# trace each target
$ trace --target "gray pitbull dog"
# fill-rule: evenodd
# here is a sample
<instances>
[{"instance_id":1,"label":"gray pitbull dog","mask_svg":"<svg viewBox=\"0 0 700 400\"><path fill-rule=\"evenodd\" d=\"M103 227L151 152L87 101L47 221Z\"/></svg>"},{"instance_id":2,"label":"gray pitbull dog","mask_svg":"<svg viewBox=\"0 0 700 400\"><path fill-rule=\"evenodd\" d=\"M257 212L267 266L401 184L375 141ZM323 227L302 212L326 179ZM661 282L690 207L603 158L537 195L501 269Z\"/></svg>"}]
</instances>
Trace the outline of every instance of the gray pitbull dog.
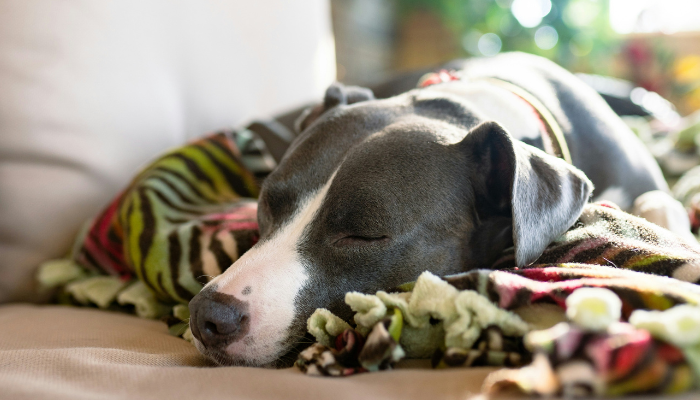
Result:
<instances>
[{"instance_id":1,"label":"gray pitbull dog","mask_svg":"<svg viewBox=\"0 0 700 400\"><path fill-rule=\"evenodd\" d=\"M414 90L379 101L366 89L335 84L328 89L323 104L307 112L299 122L300 132L275 171L264 182L259 201L260 241L221 275L212 280L190 303L192 330L198 350L220 364L276 367L289 365L305 342L306 320L316 308L323 307L346 319L352 314L343 301L346 291L372 293L413 280L426 269L439 276L490 266L504 249L514 246L517 265L524 266L534 262L549 243L575 223L589 197L606 198L628 210L639 195L654 190L669 190L657 164L642 144L596 92L565 70L542 58L514 52L490 58L465 61L460 72L463 79ZM571 154L572 165L543 151L542 122L522 98L485 78L499 78L526 90L547 107L562 129Z\"/></svg>"}]
</instances>

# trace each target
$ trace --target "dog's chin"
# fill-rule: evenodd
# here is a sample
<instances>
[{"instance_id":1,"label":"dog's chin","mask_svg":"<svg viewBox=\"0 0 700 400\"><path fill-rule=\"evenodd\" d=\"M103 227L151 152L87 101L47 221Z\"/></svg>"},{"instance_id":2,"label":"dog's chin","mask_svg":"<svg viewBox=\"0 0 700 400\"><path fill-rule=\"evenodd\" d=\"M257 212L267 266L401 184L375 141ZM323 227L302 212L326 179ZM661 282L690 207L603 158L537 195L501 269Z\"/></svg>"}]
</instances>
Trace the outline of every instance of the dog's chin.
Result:
<instances>
[{"instance_id":1,"label":"dog's chin","mask_svg":"<svg viewBox=\"0 0 700 400\"><path fill-rule=\"evenodd\" d=\"M219 366L232 366L253 367L275 369L287 368L292 367L297 359L300 352L311 344L307 341L290 344L287 349L280 352L279 356L271 361L265 361L251 360L236 356L220 351L207 349L199 340L195 339L194 344L198 351L208 359Z\"/></svg>"}]
</instances>

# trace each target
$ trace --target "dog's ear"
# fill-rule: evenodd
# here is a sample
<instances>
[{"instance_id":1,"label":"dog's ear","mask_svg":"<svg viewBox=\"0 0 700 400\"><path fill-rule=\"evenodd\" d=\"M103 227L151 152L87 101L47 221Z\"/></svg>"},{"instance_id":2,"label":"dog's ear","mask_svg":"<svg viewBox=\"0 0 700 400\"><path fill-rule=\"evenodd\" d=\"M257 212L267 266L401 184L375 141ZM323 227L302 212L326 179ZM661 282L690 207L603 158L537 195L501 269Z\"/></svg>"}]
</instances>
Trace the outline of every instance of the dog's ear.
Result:
<instances>
[{"instance_id":1,"label":"dog's ear","mask_svg":"<svg viewBox=\"0 0 700 400\"><path fill-rule=\"evenodd\" d=\"M476 204L481 226L485 233L494 232L494 246L503 248L502 228L494 229L491 225L503 225L504 218L512 220L512 243L515 249L515 259L517 266L524 266L534 262L551 242L566 231L578 218L593 189L593 185L583 172L564 161L536 148L515 140L496 122L485 122L476 127L458 145L474 167L473 180ZM476 236L480 235L478 226ZM501 248L493 251L505 250Z\"/></svg>"},{"instance_id":2,"label":"dog's ear","mask_svg":"<svg viewBox=\"0 0 700 400\"><path fill-rule=\"evenodd\" d=\"M328 110L339 105L347 105L369 100L374 100L375 97L371 89L355 86L346 86L340 83L336 82L329 86L325 94L323 103L307 109L300 115L295 124L296 132L300 133L313 123L319 117Z\"/></svg>"}]
</instances>

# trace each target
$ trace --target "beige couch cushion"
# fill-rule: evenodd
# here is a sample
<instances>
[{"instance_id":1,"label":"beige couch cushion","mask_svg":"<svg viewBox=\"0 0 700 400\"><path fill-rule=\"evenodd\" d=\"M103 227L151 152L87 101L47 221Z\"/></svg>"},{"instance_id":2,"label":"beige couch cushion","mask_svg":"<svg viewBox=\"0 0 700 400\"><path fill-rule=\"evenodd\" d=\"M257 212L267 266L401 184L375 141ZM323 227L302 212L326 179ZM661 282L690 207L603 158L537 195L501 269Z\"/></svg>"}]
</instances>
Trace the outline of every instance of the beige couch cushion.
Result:
<instances>
[{"instance_id":1,"label":"beige couch cushion","mask_svg":"<svg viewBox=\"0 0 700 400\"><path fill-rule=\"evenodd\" d=\"M468 399L477 393L483 380L493 368L475 368L442 370L420 369L405 369L340 378L307 377L295 369L277 370L237 367L213 367L186 341L169 335L163 323L105 311L58 306L0 305L0 325L4 331L0 334L0 398L15 399L186 399L324 399L342 400L387 399L407 400L416 399ZM675 397L674 400L697 399L696 393ZM655 397L635 397L635 399L651 399Z\"/></svg>"},{"instance_id":2,"label":"beige couch cushion","mask_svg":"<svg viewBox=\"0 0 700 400\"><path fill-rule=\"evenodd\" d=\"M197 0L65 0L61 1L17 0L0 2L0 302L32 299L30 290L34 268L44 260L65 255L80 225L99 211L126 184L139 167L163 151L207 132L237 125L255 117L263 117L319 99L336 74L328 0L266 0L244 1Z\"/></svg>"},{"instance_id":3,"label":"beige couch cushion","mask_svg":"<svg viewBox=\"0 0 700 400\"><path fill-rule=\"evenodd\" d=\"M485 368L439 371L420 369L405 369L373 374L364 374L346 378L325 378L305 376L295 369L277 370L236 367L211 367L188 342L168 335L165 324L121 314L88 309L54 306L9 305L0 307L0 325L3 331L0 337L0 397L16 399L93 399L97 398L162 399L280 399L284 398L313 399L441 399L448 398L463 399L476 392L490 369Z\"/></svg>"}]
</instances>

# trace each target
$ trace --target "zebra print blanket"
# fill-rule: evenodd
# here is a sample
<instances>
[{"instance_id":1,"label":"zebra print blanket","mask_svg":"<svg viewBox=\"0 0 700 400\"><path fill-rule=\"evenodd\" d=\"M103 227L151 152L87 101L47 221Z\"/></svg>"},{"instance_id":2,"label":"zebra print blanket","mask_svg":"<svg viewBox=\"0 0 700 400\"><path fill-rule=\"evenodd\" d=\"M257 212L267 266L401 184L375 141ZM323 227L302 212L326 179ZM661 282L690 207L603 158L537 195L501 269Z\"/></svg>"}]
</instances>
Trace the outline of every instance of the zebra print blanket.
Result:
<instances>
[{"instance_id":1,"label":"zebra print blanket","mask_svg":"<svg viewBox=\"0 0 700 400\"><path fill-rule=\"evenodd\" d=\"M93 222L74 255L74 260L83 267L128 280L137 276L161 301L187 303L211 277L221 273L257 241L256 203L247 199L257 197L258 189L253 177L242 165L238 151L230 137L225 133L218 133L167 153L157 159L136 176L129 186Z\"/></svg>"},{"instance_id":2,"label":"zebra print blanket","mask_svg":"<svg viewBox=\"0 0 700 400\"><path fill-rule=\"evenodd\" d=\"M134 307L139 315L152 318L162 317L170 313L173 305L186 305L210 278L221 273L258 240L256 215L258 187L255 178L244 166L231 133L222 131L166 153L144 168L120 194L94 219L90 222L76 240L73 250L67 259L48 262L40 268L39 279L44 286L60 286L64 300L86 304L93 303L103 308L121 306ZM174 309L181 319L187 320L186 306Z\"/></svg>"}]
</instances>

